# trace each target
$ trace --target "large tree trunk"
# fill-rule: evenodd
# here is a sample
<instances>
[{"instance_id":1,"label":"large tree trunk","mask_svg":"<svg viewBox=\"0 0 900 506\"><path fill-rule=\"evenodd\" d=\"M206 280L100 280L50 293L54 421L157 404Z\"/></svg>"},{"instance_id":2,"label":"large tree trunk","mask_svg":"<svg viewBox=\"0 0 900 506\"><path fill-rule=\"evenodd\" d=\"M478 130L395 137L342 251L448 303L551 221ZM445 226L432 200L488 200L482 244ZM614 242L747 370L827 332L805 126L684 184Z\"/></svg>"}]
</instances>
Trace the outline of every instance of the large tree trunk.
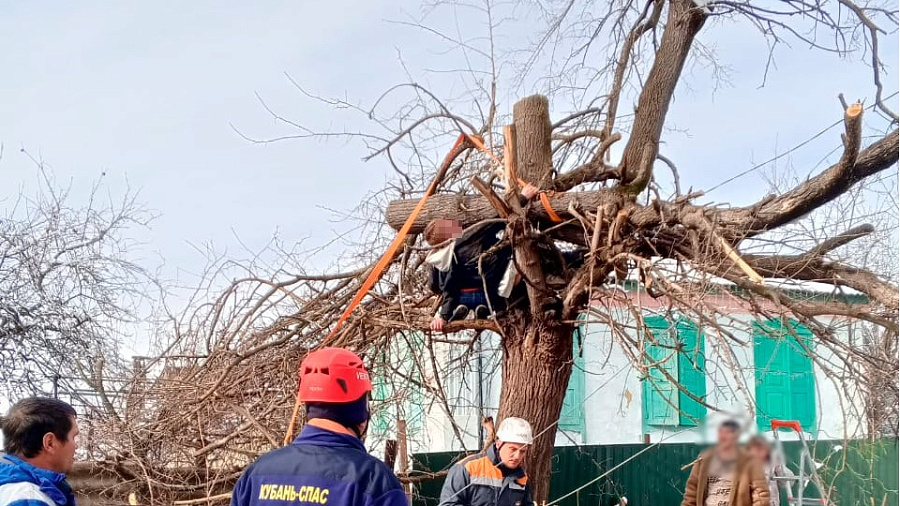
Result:
<instances>
[{"instance_id":1,"label":"large tree trunk","mask_svg":"<svg viewBox=\"0 0 900 506\"><path fill-rule=\"evenodd\" d=\"M540 503L548 498L553 449L558 421L572 368L572 341L574 328L570 325L555 322L537 323L521 313L517 312L501 322L504 336L502 342L503 353L501 397L498 416L500 421L509 416L521 417L531 423L536 438L526 460L529 482L535 502Z\"/></svg>"},{"instance_id":2,"label":"large tree trunk","mask_svg":"<svg viewBox=\"0 0 900 506\"><path fill-rule=\"evenodd\" d=\"M512 242L515 260L528 292L528 309L516 309L499 322L503 331L503 360L502 385L499 415L500 420L508 416L517 416L528 420L538 436L527 460L534 499L539 502L547 499L556 428L572 367L572 325L559 323L559 316L543 312L552 296L546 285L538 250L531 236L530 225L521 208L517 208L516 215L511 218ZM515 128L514 164L511 170L521 178L541 188L546 187L551 182L552 160L550 139L551 129L548 100L544 96L534 95L520 101L513 107Z\"/></svg>"}]
</instances>

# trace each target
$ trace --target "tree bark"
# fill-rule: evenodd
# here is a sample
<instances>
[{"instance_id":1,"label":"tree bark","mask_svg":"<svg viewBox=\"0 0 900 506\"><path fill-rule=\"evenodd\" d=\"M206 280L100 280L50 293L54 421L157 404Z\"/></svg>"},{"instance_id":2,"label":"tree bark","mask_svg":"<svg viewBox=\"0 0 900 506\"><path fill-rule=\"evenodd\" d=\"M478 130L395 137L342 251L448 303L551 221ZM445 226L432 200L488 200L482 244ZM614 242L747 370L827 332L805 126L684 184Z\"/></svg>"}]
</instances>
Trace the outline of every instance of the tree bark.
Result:
<instances>
[{"instance_id":1,"label":"tree bark","mask_svg":"<svg viewBox=\"0 0 900 506\"><path fill-rule=\"evenodd\" d=\"M521 100L514 105L513 112L516 142L515 152L516 160L516 168L519 178L542 189L548 188L552 174L552 160L551 143L552 125L550 120L548 99L541 95L532 95Z\"/></svg>"},{"instance_id":2,"label":"tree bark","mask_svg":"<svg viewBox=\"0 0 900 506\"><path fill-rule=\"evenodd\" d=\"M438 194L431 197L411 228L410 233L421 233L429 222L435 219L453 219L458 221L465 227L487 219L500 218L497 212L483 195ZM596 191L559 193L548 196L552 208L561 218L571 218L570 205L580 210L593 212L601 203L619 203L622 199L620 194L609 189ZM401 227L415 206L415 200L397 200L389 203L386 213L387 224L396 230ZM539 202L531 202L527 209L528 217L537 221L552 224L550 216ZM646 209L646 217L650 220L658 220L659 213L649 207L637 206Z\"/></svg>"},{"instance_id":3,"label":"tree bark","mask_svg":"<svg viewBox=\"0 0 900 506\"><path fill-rule=\"evenodd\" d=\"M519 177L539 188L544 188L550 183L552 174L552 161L551 142L552 126L550 120L548 99L540 95L532 95L521 100L514 105L515 159L515 171ZM511 241L514 251L514 259L516 267L525 280L531 312L534 318L540 318L545 302L548 298L544 274L538 250L531 233L532 226L523 210L519 209L509 229L512 233Z\"/></svg>"},{"instance_id":4,"label":"tree bark","mask_svg":"<svg viewBox=\"0 0 900 506\"><path fill-rule=\"evenodd\" d=\"M837 198L856 183L893 166L898 160L898 131L894 130L859 153L852 167L843 166L840 162L782 195L744 207L718 209L688 204L672 205L660 203L665 209L667 216L697 212L708 214L717 227L731 236L752 236L788 223ZM482 195L437 194L431 197L409 233L421 233L429 221L440 218L457 219L464 227L499 215ZM557 214L565 219L572 218L568 208L573 205L582 210L593 210L603 203L616 203L621 197L611 190L558 193L550 198L551 206ZM386 222L396 230L400 228L415 206L416 200L396 200L387 205ZM651 207L630 204L630 221L636 226L651 226L660 221L659 211ZM542 206L532 204L528 211L530 217L550 223L550 218Z\"/></svg>"},{"instance_id":5,"label":"tree bark","mask_svg":"<svg viewBox=\"0 0 900 506\"><path fill-rule=\"evenodd\" d=\"M531 488L536 503L547 499L556 428L572 366L572 326L558 322L559 317L544 312L546 303L552 299L552 294L548 291L539 253L531 233L531 224L523 209L519 208L510 217L511 241L517 268L525 280L529 303L527 312L522 309L514 309L498 322L504 330L502 334L503 360L502 385L499 412L500 422L507 416L516 416L528 420L538 436L531 449L528 460ZM519 178L545 189L552 179L551 127L547 98L540 96L530 96L514 105L515 158L512 170Z\"/></svg>"},{"instance_id":6,"label":"tree bark","mask_svg":"<svg viewBox=\"0 0 900 506\"><path fill-rule=\"evenodd\" d=\"M528 419L537 435L527 461L533 495L537 502L547 500L555 435L572 366L572 325L563 322L572 321L587 300L591 288L600 284L616 266L615 259L625 253L674 257L676 250L689 257L695 252L688 232L704 229L690 224L715 224L717 235L735 246L741 238L782 225L833 199L860 180L894 165L898 158L896 130L860 153L857 136L847 135L846 155L834 166L780 197L764 199L752 207L725 209L693 205L686 198L643 206L628 197L628 185L646 184L650 174L634 171L651 170L665 114L690 44L706 17L690 1L674 0L666 32L678 40L666 43L665 36L655 66L677 63L677 69L660 69L652 87L650 77L638 105L652 110L638 113L631 139L638 147L626 148L626 193L617 188L586 192L565 192L551 197L549 206L564 219L575 219L580 236L566 239L586 246L592 241L580 227L587 210L601 215L593 221L600 230L588 262L571 282L562 302L562 314L544 313L544 303L560 295L547 289L532 232L533 226L551 220L541 203L509 209L483 184L481 190L495 201L482 196L432 195L410 232L420 233L429 221L439 218L457 219L465 226L498 216L498 208L507 216L518 270L527 283L529 308L513 308L497 322L502 337L503 363L499 421L510 415ZM514 168L520 178L543 189L551 185L550 125L546 99L533 95L514 105L515 127ZM835 278L831 281L862 289L875 283L862 272L841 270L834 264L805 264L799 269L794 262L769 261L751 256L744 260L764 275L789 269L794 277ZM394 229L401 227L416 202L395 200L387 208L387 221ZM896 296L890 298L883 289L875 297L896 305ZM848 132L856 132L856 116L848 113ZM554 227L551 238L560 238L565 228ZM639 153L641 166L630 165ZM650 243L649 251L640 250Z\"/></svg>"},{"instance_id":7,"label":"tree bark","mask_svg":"<svg viewBox=\"0 0 900 506\"><path fill-rule=\"evenodd\" d=\"M636 195L642 191L650 181L653 165L658 153L660 139L670 103L695 36L701 29L707 16L692 0L672 0L669 4L669 13L658 51L638 100L632 131L624 151L621 168L622 176L622 186L628 193Z\"/></svg>"},{"instance_id":8,"label":"tree bark","mask_svg":"<svg viewBox=\"0 0 900 506\"><path fill-rule=\"evenodd\" d=\"M572 348L574 328L570 325L555 323L551 326L525 318L503 321L504 330L501 399L498 415L500 423L505 417L516 416L529 421L536 437L526 460L530 486L535 502L539 504L548 498L554 444L558 421L572 368Z\"/></svg>"}]
</instances>

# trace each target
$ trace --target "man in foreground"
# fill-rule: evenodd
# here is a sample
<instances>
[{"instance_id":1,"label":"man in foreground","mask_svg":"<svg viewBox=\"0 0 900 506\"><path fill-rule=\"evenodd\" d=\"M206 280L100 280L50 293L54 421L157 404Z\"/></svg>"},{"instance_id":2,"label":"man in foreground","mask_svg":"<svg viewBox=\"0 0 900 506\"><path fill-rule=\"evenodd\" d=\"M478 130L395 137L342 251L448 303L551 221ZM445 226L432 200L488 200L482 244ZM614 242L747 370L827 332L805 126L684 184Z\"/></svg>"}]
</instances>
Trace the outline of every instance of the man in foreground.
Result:
<instances>
[{"instance_id":1,"label":"man in foreground","mask_svg":"<svg viewBox=\"0 0 900 506\"><path fill-rule=\"evenodd\" d=\"M247 468L235 486L231 501L232 506L272 505L294 503L336 506L408 506L407 498L397 478L385 464L367 453L362 441L367 430L369 421L368 396L372 389L371 381L362 361L356 354L342 348L323 348L308 355L301 364L299 397L306 405L307 424L292 444L265 454Z\"/></svg>"},{"instance_id":2,"label":"man in foreground","mask_svg":"<svg viewBox=\"0 0 900 506\"><path fill-rule=\"evenodd\" d=\"M509 417L500 422L495 441L485 452L472 456L457 463L451 468L442 489L439 506L532 506L533 502L527 482L528 478L523 466L523 462L528 449L533 441L531 425L521 418Z\"/></svg>"},{"instance_id":3,"label":"man in foreground","mask_svg":"<svg viewBox=\"0 0 900 506\"><path fill-rule=\"evenodd\" d=\"M77 446L76 439L78 432L75 410L68 404L56 399L33 397L18 401L1 421L5 453L0 454L0 506L75 506L75 499L71 488L66 480L66 474L72 470Z\"/></svg>"},{"instance_id":4,"label":"man in foreground","mask_svg":"<svg viewBox=\"0 0 900 506\"><path fill-rule=\"evenodd\" d=\"M769 491L761 464L743 451L739 445L740 428L737 422L729 420L722 423L718 430L718 441L715 447L703 453L694 463L687 483L682 506L770 506Z\"/></svg>"}]
</instances>

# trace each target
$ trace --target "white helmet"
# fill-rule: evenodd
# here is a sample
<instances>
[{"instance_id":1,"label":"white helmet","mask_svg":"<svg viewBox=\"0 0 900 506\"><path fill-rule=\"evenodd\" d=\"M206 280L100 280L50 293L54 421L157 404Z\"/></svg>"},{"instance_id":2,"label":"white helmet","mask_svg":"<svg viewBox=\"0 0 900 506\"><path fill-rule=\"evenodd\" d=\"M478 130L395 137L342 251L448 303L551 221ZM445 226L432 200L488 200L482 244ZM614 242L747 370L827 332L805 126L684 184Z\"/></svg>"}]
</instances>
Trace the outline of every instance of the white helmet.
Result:
<instances>
[{"instance_id":1,"label":"white helmet","mask_svg":"<svg viewBox=\"0 0 900 506\"><path fill-rule=\"evenodd\" d=\"M496 433L496 438L504 443L516 443L530 445L533 443L533 438L532 429L529 423L525 419L514 417L508 417L502 420Z\"/></svg>"}]
</instances>

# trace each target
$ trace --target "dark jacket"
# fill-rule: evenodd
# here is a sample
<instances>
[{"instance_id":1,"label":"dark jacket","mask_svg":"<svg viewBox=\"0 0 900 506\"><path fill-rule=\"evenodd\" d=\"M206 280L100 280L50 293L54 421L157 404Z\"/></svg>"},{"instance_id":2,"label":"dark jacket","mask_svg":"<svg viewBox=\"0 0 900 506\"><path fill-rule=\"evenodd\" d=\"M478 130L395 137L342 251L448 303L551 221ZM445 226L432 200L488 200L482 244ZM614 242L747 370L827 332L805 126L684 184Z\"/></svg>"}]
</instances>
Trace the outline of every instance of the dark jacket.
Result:
<instances>
[{"instance_id":1,"label":"dark jacket","mask_svg":"<svg viewBox=\"0 0 900 506\"><path fill-rule=\"evenodd\" d=\"M451 467L442 489L439 506L534 506L527 483L528 476L522 468L508 469L501 464L494 444L487 451L464 459Z\"/></svg>"},{"instance_id":2,"label":"dark jacket","mask_svg":"<svg viewBox=\"0 0 900 506\"><path fill-rule=\"evenodd\" d=\"M67 482L64 474L36 467L14 456L0 453L0 506L75 506L75 499L71 488Z\"/></svg>"},{"instance_id":3,"label":"dark jacket","mask_svg":"<svg viewBox=\"0 0 900 506\"><path fill-rule=\"evenodd\" d=\"M235 486L231 501L231 506L286 506L290 504L340 506L408 506L407 498L397 478L385 464L367 453L361 441L354 437L307 425L293 444L272 451L262 456L245 471Z\"/></svg>"},{"instance_id":4,"label":"dark jacket","mask_svg":"<svg viewBox=\"0 0 900 506\"><path fill-rule=\"evenodd\" d=\"M486 294L495 310L504 303L496 293L505 270L512 258L512 250L508 243L492 249L500 244L499 233L505 229L507 223L500 221L490 221L469 226L454 242L453 247L454 260L449 270L442 271L430 265L430 288L433 293L442 295L440 314L443 319L448 320L459 303L459 293L465 289L482 289L487 286ZM479 271L479 258L482 266Z\"/></svg>"},{"instance_id":5,"label":"dark jacket","mask_svg":"<svg viewBox=\"0 0 900 506\"><path fill-rule=\"evenodd\" d=\"M735 469L729 506L770 506L769 490L762 465L746 453L741 452ZM686 485L682 506L705 506L707 495L707 488L709 476L709 468L713 450L707 450L695 461Z\"/></svg>"}]
</instances>

